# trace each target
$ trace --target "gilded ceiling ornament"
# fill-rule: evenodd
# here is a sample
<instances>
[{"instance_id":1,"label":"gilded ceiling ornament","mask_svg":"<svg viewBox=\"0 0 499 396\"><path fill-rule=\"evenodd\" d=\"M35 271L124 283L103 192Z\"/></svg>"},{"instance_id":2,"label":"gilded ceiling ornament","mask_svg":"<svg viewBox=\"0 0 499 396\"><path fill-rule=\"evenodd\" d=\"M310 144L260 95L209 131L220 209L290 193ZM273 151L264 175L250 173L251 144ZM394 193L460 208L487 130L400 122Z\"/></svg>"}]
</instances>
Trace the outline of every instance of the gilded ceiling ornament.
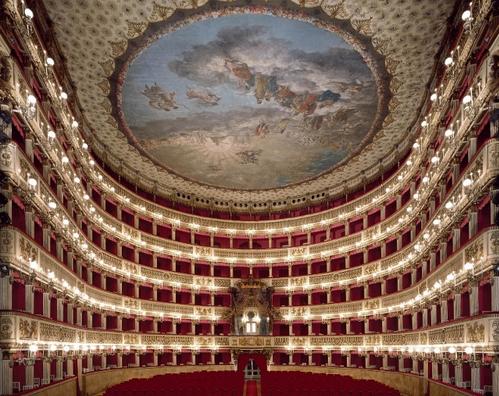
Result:
<instances>
[{"instance_id":1,"label":"gilded ceiling ornament","mask_svg":"<svg viewBox=\"0 0 499 396\"><path fill-rule=\"evenodd\" d=\"M113 71L115 66L114 64L114 60L113 59L109 59L101 62L98 62L102 68L104 72L105 75L107 76L111 75Z\"/></svg>"},{"instance_id":2,"label":"gilded ceiling ornament","mask_svg":"<svg viewBox=\"0 0 499 396\"><path fill-rule=\"evenodd\" d=\"M128 45L128 41L126 40L119 40L121 41L111 42L110 43L112 50L112 54L115 58L116 57L124 53Z\"/></svg>"},{"instance_id":3,"label":"gilded ceiling ornament","mask_svg":"<svg viewBox=\"0 0 499 396\"><path fill-rule=\"evenodd\" d=\"M135 22L127 21L128 28L127 37L131 39L137 37L142 34L147 27L148 24L143 22Z\"/></svg>"},{"instance_id":4,"label":"gilded ceiling ornament","mask_svg":"<svg viewBox=\"0 0 499 396\"><path fill-rule=\"evenodd\" d=\"M161 21L166 19L170 17L174 12L175 8L167 6L162 6L159 4L155 2L154 4L153 2L153 11L150 17L149 18L150 21L155 22Z\"/></svg>"},{"instance_id":5,"label":"gilded ceiling ornament","mask_svg":"<svg viewBox=\"0 0 499 396\"><path fill-rule=\"evenodd\" d=\"M361 33L365 35L369 36L373 33L371 28L371 24L372 18L368 18L364 19L356 19L352 20L352 24L355 29Z\"/></svg>"},{"instance_id":6,"label":"gilded ceiling ornament","mask_svg":"<svg viewBox=\"0 0 499 396\"><path fill-rule=\"evenodd\" d=\"M336 3L336 4L323 3L321 7L326 13L327 14L334 18L343 19L348 19L349 15L346 10L344 6L345 0L341 0Z\"/></svg>"}]
</instances>

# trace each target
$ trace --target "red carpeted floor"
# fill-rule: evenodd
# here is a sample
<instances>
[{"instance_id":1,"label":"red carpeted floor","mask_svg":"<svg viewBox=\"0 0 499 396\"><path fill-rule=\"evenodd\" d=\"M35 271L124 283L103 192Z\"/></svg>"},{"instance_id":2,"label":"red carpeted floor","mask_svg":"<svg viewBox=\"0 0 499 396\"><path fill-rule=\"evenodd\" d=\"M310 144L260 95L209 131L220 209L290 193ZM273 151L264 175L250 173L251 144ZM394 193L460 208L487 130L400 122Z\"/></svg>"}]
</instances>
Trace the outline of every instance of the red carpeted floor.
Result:
<instances>
[{"instance_id":1,"label":"red carpeted floor","mask_svg":"<svg viewBox=\"0 0 499 396\"><path fill-rule=\"evenodd\" d=\"M245 396L259 396L258 393L258 384L256 380L250 380L246 381L246 391Z\"/></svg>"}]
</instances>

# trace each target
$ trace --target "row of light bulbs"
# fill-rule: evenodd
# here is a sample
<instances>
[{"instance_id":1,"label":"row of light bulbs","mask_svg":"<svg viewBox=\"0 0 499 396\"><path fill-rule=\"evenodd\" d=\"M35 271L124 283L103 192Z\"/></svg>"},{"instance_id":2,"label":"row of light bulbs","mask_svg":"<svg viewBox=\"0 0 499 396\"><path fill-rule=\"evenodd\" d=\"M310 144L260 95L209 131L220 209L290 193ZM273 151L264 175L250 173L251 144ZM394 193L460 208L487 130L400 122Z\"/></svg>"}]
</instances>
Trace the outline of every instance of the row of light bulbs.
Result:
<instances>
[{"instance_id":1,"label":"row of light bulbs","mask_svg":"<svg viewBox=\"0 0 499 396\"><path fill-rule=\"evenodd\" d=\"M285 350L290 351L303 349L305 351L317 351L328 352L337 351L343 353L355 351L362 354L371 352L375 353L386 352L390 354L396 353L407 354L420 354L433 355L448 354L457 357L457 353L463 353L469 356L475 354L479 345L471 344L460 344L450 345L446 344L438 345L421 344L394 346L378 345L369 347L347 346L314 346L309 344L305 346L296 346L291 343L285 346ZM101 353L105 352L130 351L134 350L145 351L149 350L162 351L170 349L177 352L183 349L198 351L201 349L208 349L215 351L225 346L218 345L215 341L210 346L201 348L198 343L186 344L175 343L167 346L163 345L144 345L140 344L136 345L126 344L98 344L66 343L62 344L54 343L45 344L32 343L27 346L27 350L33 354L35 354L40 351L48 351L52 352L61 351L67 353L71 351L77 352L90 353L94 352Z\"/></svg>"}]
</instances>

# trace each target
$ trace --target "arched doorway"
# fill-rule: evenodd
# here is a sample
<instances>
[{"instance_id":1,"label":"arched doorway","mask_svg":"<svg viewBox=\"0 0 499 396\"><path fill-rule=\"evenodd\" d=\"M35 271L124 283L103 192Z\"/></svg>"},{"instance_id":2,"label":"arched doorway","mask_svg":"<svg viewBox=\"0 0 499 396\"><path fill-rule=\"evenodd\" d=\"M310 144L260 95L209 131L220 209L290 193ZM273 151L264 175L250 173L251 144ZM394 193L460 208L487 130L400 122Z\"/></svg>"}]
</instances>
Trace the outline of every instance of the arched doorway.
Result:
<instances>
[{"instance_id":1,"label":"arched doorway","mask_svg":"<svg viewBox=\"0 0 499 396\"><path fill-rule=\"evenodd\" d=\"M261 396L261 374L267 370L267 362L265 356L260 353L241 353L238 357L238 371L243 372L244 378L244 389L243 396Z\"/></svg>"},{"instance_id":2,"label":"arched doorway","mask_svg":"<svg viewBox=\"0 0 499 396\"><path fill-rule=\"evenodd\" d=\"M250 359L246 365L244 369L244 376L245 380L260 380L260 375L261 375L259 366L257 364L253 359Z\"/></svg>"}]
</instances>

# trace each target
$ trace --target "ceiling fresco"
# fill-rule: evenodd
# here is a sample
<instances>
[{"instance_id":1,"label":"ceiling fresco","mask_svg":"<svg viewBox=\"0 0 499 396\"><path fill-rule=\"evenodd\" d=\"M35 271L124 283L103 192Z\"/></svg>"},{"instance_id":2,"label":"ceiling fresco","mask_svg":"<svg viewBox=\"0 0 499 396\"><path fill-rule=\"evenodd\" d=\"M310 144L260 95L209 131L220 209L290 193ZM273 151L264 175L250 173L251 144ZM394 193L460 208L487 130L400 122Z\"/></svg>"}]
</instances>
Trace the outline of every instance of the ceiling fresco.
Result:
<instances>
[{"instance_id":1,"label":"ceiling fresco","mask_svg":"<svg viewBox=\"0 0 499 396\"><path fill-rule=\"evenodd\" d=\"M374 121L378 105L377 90L373 74L359 53L336 33L299 20L272 15L244 13L196 21L164 35L137 54L128 66L121 92L121 106L127 128L134 142L155 161L180 175L199 182L230 188L247 189L275 188L303 181L327 171L347 158L361 146Z\"/></svg>"},{"instance_id":2,"label":"ceiling fresco","mask_svg":"<svg viewBox=\"0 0 499 396\"><path fill-rule=\"evenodd\" d=\"M436 55L456 1L447 0L391 1L367 0L218 0L43 0L75 90L69 90L70 100L76 100L83 116L81 125L93 152L117 172L146 189L171 197L182 195L238 206L309 196L321 192L332 196L357 183L364 177L373 177L398 161L413 144L419 109L428 93L427 84L431 79ZM224 28L234 27L230 19L244 17L248 20L246 26L261 26L237 44L223 34ZM218 52L207 57L220 60L220 64L206 63L204 70L194 68L201 54L208 49ZM330 51L342 51L345 62L359 66L350 70L336 57L319 58ZM291 74L311 67L306 83ZM281 86L287 88L283 97L276 95ZM210 121L200 125L200 114ZM202 36L195 31L208 25ZM145 64L148 57L162 60ZM304 33L298 38L297 25ZM270 27L265 18L275 21ZM308 91L309 99L300 101ZM233 178L238 173L247 177ZM185 161L175 159L182 154ZM252 41L256 48L247 48Z\"/></svg>"}]
</instances>

